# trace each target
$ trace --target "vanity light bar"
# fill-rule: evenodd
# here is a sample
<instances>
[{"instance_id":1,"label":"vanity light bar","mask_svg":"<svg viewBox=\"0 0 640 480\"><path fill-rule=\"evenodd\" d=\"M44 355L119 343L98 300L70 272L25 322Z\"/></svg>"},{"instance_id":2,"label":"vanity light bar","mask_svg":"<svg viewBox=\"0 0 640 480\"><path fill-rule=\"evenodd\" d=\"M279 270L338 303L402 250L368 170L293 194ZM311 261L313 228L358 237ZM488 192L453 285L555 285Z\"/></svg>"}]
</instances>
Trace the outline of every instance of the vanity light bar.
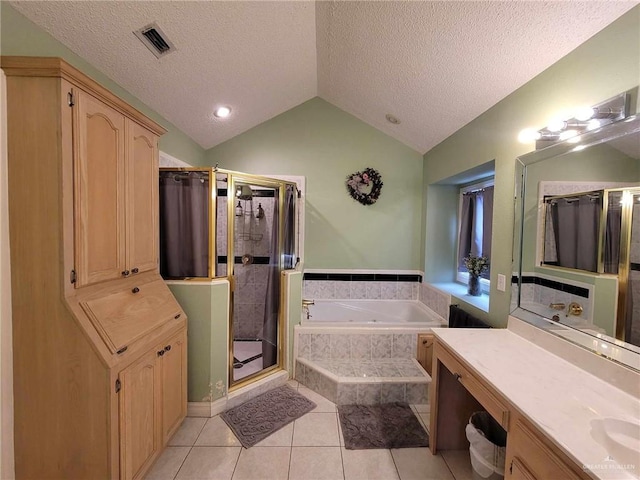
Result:
<instances>
[{"instance_id":1,"label":"vanity light bar","mask_svg":"<svg viewBox=\"0 0 640 480\"><path fill-rule=\"evenodd\" d=\"M545 127L539 130L531 129L526 129L520 132L518 138L520 142L525 143L536 142L536 151L561 141L568 140L574 143L579 143L581 134L624 119L628 115L629 93L624 93L591 107L584 107L577 109L573 117L566 119L554 119Z\"/></svg>"}]
</instances>

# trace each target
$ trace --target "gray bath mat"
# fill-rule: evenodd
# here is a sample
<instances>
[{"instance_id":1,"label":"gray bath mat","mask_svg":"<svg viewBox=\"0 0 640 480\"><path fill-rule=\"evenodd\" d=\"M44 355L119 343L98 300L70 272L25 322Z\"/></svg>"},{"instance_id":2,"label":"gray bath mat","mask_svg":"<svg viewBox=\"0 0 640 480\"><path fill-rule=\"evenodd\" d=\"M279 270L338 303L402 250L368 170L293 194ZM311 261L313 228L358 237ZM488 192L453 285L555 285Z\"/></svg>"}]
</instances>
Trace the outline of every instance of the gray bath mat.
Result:
<instances>
[{"instance_id":1,"label":"gray bath mat","mask_svg":"<svg viewBox=\"0 0 640 480\"><path fill-rule=\"evenodd\" d=\"M356 450L361 449L381 449L423 447L428 446L428 435L408 404L401 402L376 405L341 405L337 406L346 449Z\"/></svg>"},{"instance_id":2,"label":"gray bath mat","mask_svg":"<svg viewBox=\"0 0 640 480\"><path fill-rule=\"evenodd\" d=\"M225 421L245 448L249 448L283 427L315 408L316 404L286 385L277 388L262 394L240 405L228 410L221 414L221 418Z\"/></svg>"}]
</instances>

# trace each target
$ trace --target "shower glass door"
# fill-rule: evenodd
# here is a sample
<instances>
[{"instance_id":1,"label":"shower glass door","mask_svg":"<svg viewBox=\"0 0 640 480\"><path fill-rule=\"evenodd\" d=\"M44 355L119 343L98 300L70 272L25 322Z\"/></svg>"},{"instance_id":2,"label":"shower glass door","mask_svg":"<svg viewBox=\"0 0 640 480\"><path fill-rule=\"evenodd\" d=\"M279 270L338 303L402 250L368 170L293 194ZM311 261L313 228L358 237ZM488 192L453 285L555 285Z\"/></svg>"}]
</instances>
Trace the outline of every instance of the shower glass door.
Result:
<instances>
[{"instance_id":1,"label":"shower glass door","mask_svg":"<svg viewBox=\"0 0 640 480\"><path fill-rule=\"evenodd\" d=\"M237 385L266 372L280 367L281 357L280 283L280 273L283 267L283 223L280 219L283 209L284 189L281 183L266 180L260 177L229 175L228 216L234 227L229 229L227 270L232 286L230 332L230 386Z\"/></svg>"}]
</instances>

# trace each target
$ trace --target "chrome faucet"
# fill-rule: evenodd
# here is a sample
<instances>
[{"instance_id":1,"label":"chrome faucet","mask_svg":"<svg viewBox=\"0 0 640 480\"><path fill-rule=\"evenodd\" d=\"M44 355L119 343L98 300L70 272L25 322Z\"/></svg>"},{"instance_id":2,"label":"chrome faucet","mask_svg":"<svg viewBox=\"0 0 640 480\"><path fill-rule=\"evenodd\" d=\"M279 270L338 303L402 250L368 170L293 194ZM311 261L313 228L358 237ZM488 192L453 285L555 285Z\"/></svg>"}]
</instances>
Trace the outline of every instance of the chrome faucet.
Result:
<instances>
[{"instance_id":1,"label":"chrome faucet","mask_svg":"<svg viewBox=\"0 0 640 480\"><path fill-rule=\"evenodd\" d=\"M314 305L314 300L310 300L304 299L302 301L302 309L303 311L306 315L306 319L309 320L312 316L310 313L309 305Z\"/></svg>"}]
</instances>

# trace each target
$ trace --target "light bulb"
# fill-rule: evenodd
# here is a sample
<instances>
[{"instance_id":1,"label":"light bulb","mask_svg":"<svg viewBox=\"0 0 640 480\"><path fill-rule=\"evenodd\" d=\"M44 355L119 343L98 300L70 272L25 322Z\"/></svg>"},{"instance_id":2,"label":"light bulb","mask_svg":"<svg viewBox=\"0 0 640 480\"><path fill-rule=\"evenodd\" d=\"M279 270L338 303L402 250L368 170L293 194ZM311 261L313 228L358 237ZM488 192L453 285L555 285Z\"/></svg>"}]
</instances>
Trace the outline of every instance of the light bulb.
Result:
<instances>
[{"instance_id":1,"label":"light bulb","mask_svg":"<svg viewBox=\"0 0 640 480\"><path fill-rule=\"evenodd\" d=\"M521 143L530 143L534 141L539 140L541 136L540 132L535 130L532 128L528 128L522 130L518 135L518 141Z\"/></svg>"},{"instance_id":2,"label":"light bulb","mask_svg":"<svg viewBox=\"0 0 640 480\"><path fill-rule=\"evenodd\" d=\"M225 118L229 116L231 112L231 108L229 107L224 106L217 108L214 112L214 116L218 117L219 118Z\"/></svg>"},{"instance_id":3,"label":"light bulb","mask_svg":"<svg viewBox=\"0 0 640 480\"><path fill-rule=\"evenodd\" d=\"M559 119L554 119L549 122L549 123L546 128L551 132L558 132L564 129L567 125L566 121Z\"/></svg>"},{"instance_id":4,"label":"light bulb","mask_svg":"<svg viewBox=\"0 0 640 480\"><path fill-rule=\"evenodd\" d=\"M583 106L576 109L574 116L574 118L579 121L585 121L589 120L593 117L595 113L595 109L593 107L587 106Z\"/></svg>"},{"instance_id":5,"label":"light bulb","mask_svg":"<svg viewBox=\"0 0 640 480\"><path fill-rule=\"evenodd\" d=\"M575 130L564 130L566 131L562 131L559 135L559 139L562 140L566 140L572 137L574 137L579 133Z\"/></svg>"},{"instance_id":6,"label":"light bulb","mask_svg":"<svg viewBox=\"0 0 640 480\"><path fill-rule=\"evenodd\" d=\"M586 127L587 131L593 130L598 128L601 126L601 122L600 121L596 119L591 119L593 120L588 121Z\"/></svg>"}]
</instances>

